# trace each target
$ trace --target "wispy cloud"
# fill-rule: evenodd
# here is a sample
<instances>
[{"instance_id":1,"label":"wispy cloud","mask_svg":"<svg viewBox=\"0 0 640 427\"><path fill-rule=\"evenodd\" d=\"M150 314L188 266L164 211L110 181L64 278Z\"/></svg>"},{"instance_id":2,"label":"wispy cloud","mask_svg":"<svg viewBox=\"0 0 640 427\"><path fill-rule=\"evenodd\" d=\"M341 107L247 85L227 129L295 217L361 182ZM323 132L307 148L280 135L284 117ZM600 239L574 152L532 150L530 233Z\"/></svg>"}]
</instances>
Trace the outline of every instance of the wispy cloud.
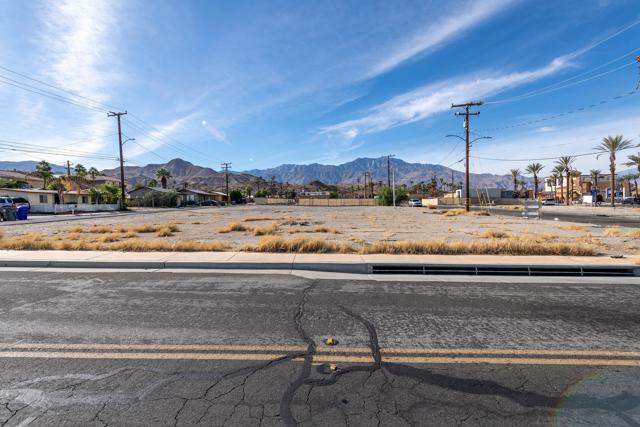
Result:
<instances>
[{"instance_id":1,"label":"wispy cloud","mask_svg":"<svg viewBox=\"0 0 640 427\"><path fill-rule=\"evenodd\" d=\"M516 0L487 0L483 1L468 1L463 4L456 5L450 13L417 31L391 48L387 55L380 61L374 64L369 70L366 77L370 78L391 70L400 64L410 59L428 52L454 39L462 33L476 26L516 3Z\"/></svg>"},{"instance_id":2,"label":"wispy cloud","mask_svg":"<svg viewBox=\"0 0 640 427\"><path fill-rule=\"evenodd\" d=\"M118 26L124 25L113 2L86 0L53 0L45 3L42 12L43 29L39 36L44 52L44 66L41 72L44 78L56 85L102 103L108 102L110 91L120 78L113 70L118 69L113 47L115 35L118 31ZM83 125L84 135L96 135L95 139L85 144L82 149L86 151L98 151L103 143L100 136L115 125L98 112L89 114L89 118Z\"/></svg>"},{"instance_id":3,"label":"wispy cloud","mask_svg":"<svg viewBox=\"0 0 640 427\"><path fill-rule=\"evenodd\" d=\"M144 155L165 145L175 133L182 129L188 122L194 118L195 113L187 115L159 125L154 125L155 130L151 131L146 135L140 135L136 136L136 142L130 147L127 150L128 157L133 157L133 158ZM155 156L159 156L157 152Z\"/></svg>"},{"instance_id":4,"label":"wispy cloud","mask_svg":"<svg viewBox=\"0 0 640 427\"><path fill-rule=\"evenodd\" d=\"M452 103L488 96L513 87L546 77L563 69L570 64L568 57L564 56L555 59L543 67L532 70L499 75L474 76L468 76L431 84L397 96L370 109L364 117L339 123L322 128L320 132L324 134L339 135L346 139L353 139L360 135L378 132L398 126L422 120L441 112L447 111Z\"/></svg>"}]
</instances>

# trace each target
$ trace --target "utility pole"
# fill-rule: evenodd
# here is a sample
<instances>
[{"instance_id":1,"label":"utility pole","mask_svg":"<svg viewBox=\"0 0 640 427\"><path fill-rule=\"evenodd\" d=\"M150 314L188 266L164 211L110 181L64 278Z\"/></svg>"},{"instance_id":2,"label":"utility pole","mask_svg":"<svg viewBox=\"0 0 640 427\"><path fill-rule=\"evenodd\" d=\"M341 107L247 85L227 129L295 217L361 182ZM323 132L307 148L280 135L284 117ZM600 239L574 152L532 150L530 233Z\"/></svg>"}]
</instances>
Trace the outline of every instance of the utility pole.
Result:
<instances>
[{"instance_id":1,"label":"utility pole","mask_svg":"<svg viewBox=\"0 0 640 427\"><path fill-rule=\"evenodd\" d=\"M392 192L393 206L395 209L396 205L395 187L395 167L393 170L393 181Z\"/></svg>"},{"instance_id":2,"label":"utility pole","mask_svg":"<svg viewBox=\"0 0 640 427\"><path fill-rule=\"evenodd\" d=\"M367 180L368 172L364 172L364 188L363 186L364 192L364 197L366 200L367 196Z\"/></svg>"},{"instance_id":3,"label":"utility pole","mask_svg":"<svg viewBox=\"0 0 640 427\"><path fill-rule=\"evenodd\" d=\"M465 209L468 213L470 210L470 183L469 160L469 133L470 131L469 116L478 116L481 112L470 112L469 109L473 106L481 106L484 102L479 101L477 102L469 102L461 104L452 104L450 108L464 108L464 112L456 112L455 116L465 116L464 126L465 130L465 180Z\"/></svg>"},{"instance_id":4,"label":"utility pole","mask_svg":"<svg viewBox=\"0 0 640 427\"><path fill-rule=\"evenodd\" d=\"M120 210L125 210L125 180L124 175L123 152L123 146L121 124L121 116L127 114L127 111L123 112L109 112L108 115L110 117L117 117L118 131L119 151L120 173L120 183L121 191Z\"/></svg>"},{"instance_id":5,"label":"utility pole","mask_svg":"<svg viewBox=\"0 0 640 427\"><path fill-rule=\"evenodd\" d=\"M395 155L394 154L391 154L387 155L387 166L388 184L389 188L391 185L391 176L390 159L391 157L395 157Z\"/></svg>"},{"instance_id":6,"label":"utility pole","mask_svg":"<svg viewBox=\"0 0 640 427\"><path fill-rule=\"evenodd\" d=\"M223 169L225 173L226 191L226 203L228 207L230 204L229 183L229 169L231 165L231 163L225 162L221 164Z\"/></svg>"},{"instance_id":7,"label":"utility pole","mask_svg":"<svg viewBox=\"0 0 640 427\"><path fill-rule=\"evenodd\" d=\"M67 176L69 179L71 175L70 168L71 164L69 160L67 160Z\"/></svg>"}]
</instances>

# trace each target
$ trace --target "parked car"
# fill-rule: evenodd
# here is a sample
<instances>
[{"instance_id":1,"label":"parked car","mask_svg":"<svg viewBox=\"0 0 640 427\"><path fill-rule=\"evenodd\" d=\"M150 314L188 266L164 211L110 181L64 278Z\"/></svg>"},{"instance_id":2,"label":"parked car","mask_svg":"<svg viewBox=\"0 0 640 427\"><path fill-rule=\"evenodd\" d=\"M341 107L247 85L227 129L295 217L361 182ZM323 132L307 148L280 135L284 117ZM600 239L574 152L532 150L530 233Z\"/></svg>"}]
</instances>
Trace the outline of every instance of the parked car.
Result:
<instances>
[{"instance_id":1,"label":"parked car","mask_svg":"<svg viewBox=\"0 0 640 427\"><path fill-rule=\"evenodd\" d=\"M622 203L625 204L640 204L640 197L625 197Z\"/></svg>"},{"instance_id":2,"label":"parked car","mask_svg":"<svg viewBox=\"0 0 640 427\"><path fill-rule=\"evenodd\" d=\"M5 196L0 196L0 221L15 220L16 216L17 207L12 198Z\"/></svg>"},{"instance_id":3,"label":"parked car","mask_svg":"<svg viewBox=\"0 0 640 427\"><path fill-rule=\"evenodd\" d=\"M556 205L556 203L555 199L551 198L547 198L549 199L545 199L542 201L542 205Z\"/></svg>"},{"instance_id":4,"label":"parked car","mask_svg":"<svg viewBox=\"0 0 640 427\"><path fill-rule=\"evenodd\" d=\"M422 201L419 199L410 199L409 202L409 206L412 207L422 207Z\"/></svg>"},{"instance_id":5,"label":"parked car","mask_svg":"<svg viewBox=\"0 0 640 427\"><path fill-rule=\"evenodd\" d=\"M11 199L13 200L13 201L16 205L16 207L26 206L30 212L30 202L26 199L22 197L15 197Z\"/></svg>"},{"instance_id":6,"label":"parked car","mask_svg":"<svg viewBox=\"0 0 640 427\"><path fill-rule=\"evenodd\" d=\"M214 200L205 200L200 203L201 206L218 206L218 203Z\"/></svg>"}]
</instances>

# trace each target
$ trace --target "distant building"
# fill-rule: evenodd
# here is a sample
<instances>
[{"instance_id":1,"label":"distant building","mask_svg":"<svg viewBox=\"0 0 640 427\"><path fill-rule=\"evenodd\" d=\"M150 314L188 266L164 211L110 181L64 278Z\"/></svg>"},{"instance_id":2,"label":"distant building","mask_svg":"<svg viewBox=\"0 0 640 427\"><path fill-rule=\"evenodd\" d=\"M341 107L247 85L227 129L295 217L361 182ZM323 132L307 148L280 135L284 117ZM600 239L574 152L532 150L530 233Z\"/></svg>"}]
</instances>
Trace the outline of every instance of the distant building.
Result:
<instances>
[{"instance_id":1,"label":"distant building","mask_svg":"<svg viewBox=\"0 0 640 427\"><path fill-rule=\"evenodd\" d=\"M190 188L184 188L184 189L177 191L181 199L183 204L190 202L199 203L210 200L221 202L226 200L226 194L221 192L213 191L208 191Z\"/></svg>"},{"instance_id":2,"label":"distant building","mask_svg":"<svg viewBox=\"0 0 640 427\"><path fill-rule=\"evenodd\" d=\"M27 188L42 188L45 182L40 178L39 178L27 173L15 171L8 171L0 170L0 180L20 181L24 181L28 184Z\"/></svg>"}]
</instances>

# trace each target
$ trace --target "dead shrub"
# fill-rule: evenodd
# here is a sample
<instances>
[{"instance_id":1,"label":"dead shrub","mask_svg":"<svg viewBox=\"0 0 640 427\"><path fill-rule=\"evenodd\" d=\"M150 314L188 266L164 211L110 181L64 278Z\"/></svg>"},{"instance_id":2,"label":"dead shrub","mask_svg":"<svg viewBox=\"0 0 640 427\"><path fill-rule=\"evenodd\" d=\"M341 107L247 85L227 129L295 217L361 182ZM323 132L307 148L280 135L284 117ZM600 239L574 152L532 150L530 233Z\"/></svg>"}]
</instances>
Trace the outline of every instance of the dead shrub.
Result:
<instances>
[{"instance_id":1,"label":"dead shrub","mask_svg":"<svg viewBox=\"0 0 640 427\"><path fill-rule=\"evenodd\" d=\"M230 223L226 224L223 228L219 230L219 233L240 232L247 231L251 231L252 229L253 228L249 227L237 222L233 222L235 223Z\"/></svg>"},{"instance_id":2,"label":"dead shrub","mask_svg":"<svg viewBox=\"0 0 640 427\"><path fill-rule=\"evenodd\" d=\"M640 230L633 230L628 233L627 236L636 239L640 239Z\"/></svg>"},{"instance_id":3,"label":"dead shrub","mask_svg":"<svg viewBox=\"0 0 640 427\"><path fill-rule=\"evenodd\" d=\"M93 226L86 230L85 232L100 234L112 233L114 230L113 228L106 226L101 226L93 225Z\"/></svg>"},{"instance_id":4,"label":"dead shrub","mask_svg":"<svg viewBox=\"0 0 640 427\"><path fill-rule=\"evenodd\" d=\"M429 255L464 255L468 254L489 255L556 255L589 256L596 255L596 251L592 247L580 244L550 243L541 243L518 239L495 239L497 240L463 242L457 241L434 240L430 241L400 241L396 242L380 241L364 247L361 253L368 254L406 254Z\"/></svg>"},{"instance_id":5,"label":"dead shrub","mask_svg":"<svg viewBox=\"0 0 640 427\"><path fill-rule=\"evenodd\" d=\"M560 229L570 231L585 231L586 228L583 226L578 225L574 224L569 224L571 225L564 225L559 227Z\"/></svg>"},{"instance_id":6,"label":"dead shrub","mask_svg":"<svg viewBox=\"0 0 640 427\"><path fill-rule=\"evenodd\" d=\"M607 237L619 237L623 235L624 235L624 231L621 228L617 227L610 227L605 230L604 235Z\"/></svg>"},{"instance_id":7,"label":"dead shrub","mask_svg":"<svg viewBox=\"0 0 640 427\"><path fill-rule=\"evenodd\" d=\"M13 237L10 239L3 238L0 242L0 249L21 250L48 250L55 249L53 242L45 238L42 234L33 232Z\"/></svg>"},{"instance_id":8,"label":"dead shrub","mask_svg":"<svg viewBox=\"0 0 640 427\"><path fill-rule=\"evenodd\" d=\"M279 232L279 228L277 223L272 223L266 226L260 227L258 227L253 229L253 235L256 236L274 235L278 233Z\"/></svg>"},{"instance_id":9,"label":"dead shrub","mask_svg":"<svg viewBox=\"0 0 640 427\"><path fill-rule=\"evenodd\" d=\"M329 241L325 239L302 237L298 237L291 239L285 239L279 236L266 236L259 240L257 244L243 248L246 250L257 252L275 252L298 253L351 253L355 251L350 245Z\"/></svg>"},{"instance_id":10,"label":"dead shrub","mask_svg":"<svg viewBox=\"0 0 640 427\"><path fill-rule=\"evenodd\" d=\"M159 237L169 237L174 235L172 231L169 227L164 227L159 230L158 231L156 235Z\"/></svg>"},{"instance_id":11,"label":"dead shrub","mask_svg":"<svg viewBox=\"0 0 640 427\"><path fill-rule=\"evenodd\" d=\"M487 229L480 234L480 237L485 238L499 238L497 239L506 238L510 236L505 232L493 229Z\"/></svg>"},{"instance_id":12,"label":"dead shrub","mask_svg":"<svg viewBox=\"0 0 640 427\"><path fill-rule=\"evenodd\" d=\"M443 215L446 216L456 216L463 215L466 213L465 209L452 209L445 211Z\"/></svg>"}]
</instances>

